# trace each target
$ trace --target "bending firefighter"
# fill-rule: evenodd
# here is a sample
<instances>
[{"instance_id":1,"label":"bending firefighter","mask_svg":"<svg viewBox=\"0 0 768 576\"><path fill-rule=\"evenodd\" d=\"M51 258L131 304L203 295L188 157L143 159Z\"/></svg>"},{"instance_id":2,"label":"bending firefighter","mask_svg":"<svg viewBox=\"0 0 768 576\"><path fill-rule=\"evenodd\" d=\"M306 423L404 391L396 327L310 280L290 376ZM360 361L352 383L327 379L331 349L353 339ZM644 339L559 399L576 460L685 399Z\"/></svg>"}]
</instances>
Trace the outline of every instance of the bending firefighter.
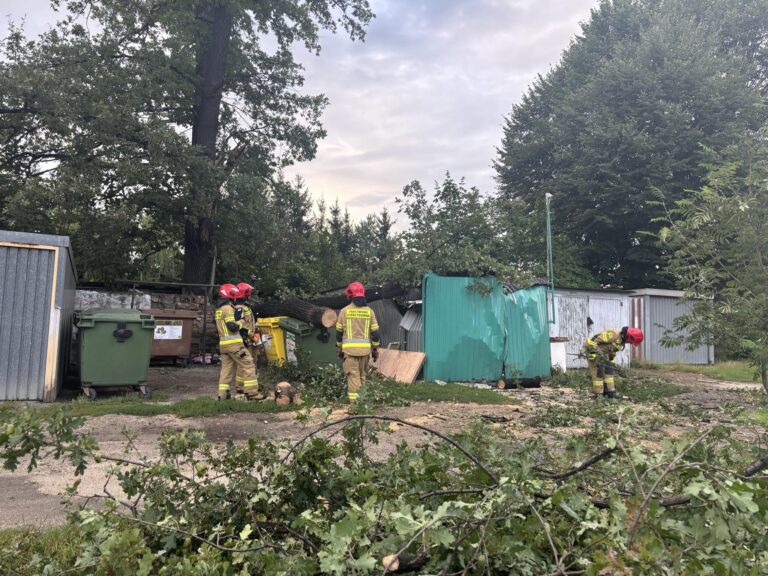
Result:
<instances>
[{"instance_id":1,"label":"bending firefighter","mask_svg":"<svg viewBox=\"0 0 768 576\"><path fill-rule=\"evenodd\" d=\"M220 338L221 369L218 388L218 399L230 399L232 381L242 384L244 393L247 398L263 398L259 393L258 381L252 358L245 346L240 331L244 327L242 320L237 320L234 302L242 296L240 290L234 284L222 284L219 289L220 298L216 305L215 317L217 330Z\"/></svg>"},{"instance_id":2,"label":"bending firefighter","mask_svg":"<svg viewBox=\"0 0 768 576\"><path fill-rule=\"evenodd\" d=\"M348 381L348 397L351 402L356 402L358 398L360 389L365 382L369 359L372 355L374 362L378 358L379 336L379 327L373 310L367 306L365 295L365 287L359 282L352 282L345 290L345 294L351 303L340 311L336 325L338 354L343 360L343 369Z\"/></svg>"},{"instance_id":3,"label":"bending firefighter","mask_svg":"<svg viewBox=\"0 0 768 576\"><path fill-rule=\"evenodd\" d=\"M616 369L615 357L618 352L624 349L626 344L639 345L643 340L644 336L642 330L630 327L624 327L620 329L607 329L593 336L586 341L584 349L591 373L592 385L592 394L596 397L602 394L609 398L616 398L614 374Z\"/></svg>"}]
</instances>

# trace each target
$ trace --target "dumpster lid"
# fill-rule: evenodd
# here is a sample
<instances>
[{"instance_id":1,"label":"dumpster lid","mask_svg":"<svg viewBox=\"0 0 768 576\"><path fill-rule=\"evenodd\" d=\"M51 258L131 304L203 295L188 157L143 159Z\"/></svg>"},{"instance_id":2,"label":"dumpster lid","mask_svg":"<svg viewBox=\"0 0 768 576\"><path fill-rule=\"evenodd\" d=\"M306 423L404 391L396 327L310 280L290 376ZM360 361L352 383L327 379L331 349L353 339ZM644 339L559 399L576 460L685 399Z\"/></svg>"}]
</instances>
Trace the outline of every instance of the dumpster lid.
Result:
<instances>
[{"instance_id":1,"label":"dumpster lid","mask_svg":"<svg viewBox=\"0 0 768 576\"><path fill-rule=\"evenodd\" d=\"M303 321L288 317L284 317L279 322L280 327L290 332L301 335L309 335L312 331L312 326L309 324Z\"/></svg>"},{"instance_id":2,"label":"dumpster lid","mask_svg":"<svg viewBox=\"0 0 768 576\"><path fill-rule=\"evenodd\" d=\"M142 313L140 310L134 309L108 308L92 308L80 312L80 318L89 318L95 321L103 321L107 322L111 321L120 322L138 322L147 319L151 319L151 315Z\"/></svg>"},{"instance_id":3,"label":"dumpster lid","mask_svg":"<svg viewBox=\"0 0 768 576\"><path fill-rule=\"evenodd\" d=\"M193 311L172 309L140 309L140 312L144 314L148 314L160 319L169 318L189 319L193 319L197 317L197 313Z\"/></svg>"}]
</instances>

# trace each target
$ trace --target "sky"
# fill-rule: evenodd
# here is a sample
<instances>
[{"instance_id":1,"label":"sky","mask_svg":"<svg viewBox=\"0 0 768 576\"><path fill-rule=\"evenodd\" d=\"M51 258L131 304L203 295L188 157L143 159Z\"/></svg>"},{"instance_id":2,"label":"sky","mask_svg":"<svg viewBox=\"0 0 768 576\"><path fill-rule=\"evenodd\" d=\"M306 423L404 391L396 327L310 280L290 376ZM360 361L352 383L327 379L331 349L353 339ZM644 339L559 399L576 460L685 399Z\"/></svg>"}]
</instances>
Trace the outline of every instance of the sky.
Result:
<instances>
[{"instance_id":1,"label":"sky","mask_svg":"<svg viewBox=\"0 0 768 576\"><path fill-rule=\"evenodd\" d=\"M419 180L428 190L449 171L454 178L465 178L467 184L487 193L495 190L493 161L502 137L503 121L539 73L543 75L556 63L599 0L370 0L376 16L368 28L364 42L353 42L342 34L323 33L320 57L299 50L296 57L306 66L306 93L323 93L331 100L322 119L328 135L319 145L316 159L288 168L287 176L301 175L314 196L331 203L338 199L356 221L385 207L395 212L395 197L411 180ZM47 0L0 0L0 21L5 29L9 18L17 22L23 19L30 36L44 31L56 18ZM400 228L406 223L396 216Z\"/></svg>"}]
</instances>

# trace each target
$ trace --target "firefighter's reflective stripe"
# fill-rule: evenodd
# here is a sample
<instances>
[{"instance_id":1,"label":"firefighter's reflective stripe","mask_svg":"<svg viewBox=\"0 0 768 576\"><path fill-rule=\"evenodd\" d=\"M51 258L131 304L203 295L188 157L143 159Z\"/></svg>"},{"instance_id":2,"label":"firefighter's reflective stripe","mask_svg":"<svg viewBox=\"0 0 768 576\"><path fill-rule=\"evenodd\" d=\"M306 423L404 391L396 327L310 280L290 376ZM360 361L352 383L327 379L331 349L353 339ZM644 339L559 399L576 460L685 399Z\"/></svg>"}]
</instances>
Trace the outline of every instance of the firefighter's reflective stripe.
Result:
<instances>
[{"instance_id":1,"label":"firefighter's reflective stripe","mask_svg":"<svg viewBox=\"0 0 768 576\"><path fill-rule=\"evenodd\" d=\"M242 339L239 335L238 337L222 337L219 341L220 345L229 345L233 344L238 343L242 344Z\"/></svg>"},{"instance_id":2,"label":"firefighter's reflective stripe","mask_svg":"<svg viewBox=\"0 0 768 576\"><path fill-rule=\"evenodd\" d=\"M371 343L370 339L344 339L342 342L342 349L355 348L364 348L371 349Z\"/></svg>"}]
</instances>

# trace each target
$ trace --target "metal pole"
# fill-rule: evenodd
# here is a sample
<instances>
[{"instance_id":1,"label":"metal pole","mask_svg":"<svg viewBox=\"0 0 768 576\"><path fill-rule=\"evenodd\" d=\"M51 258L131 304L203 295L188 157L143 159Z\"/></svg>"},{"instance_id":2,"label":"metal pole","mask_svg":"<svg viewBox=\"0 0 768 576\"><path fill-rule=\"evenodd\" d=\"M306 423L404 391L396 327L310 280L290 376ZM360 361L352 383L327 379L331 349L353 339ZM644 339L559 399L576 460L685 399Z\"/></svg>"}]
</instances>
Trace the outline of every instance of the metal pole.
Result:
<instances>
[{"instance_id":1,"label":"metal pole","mask_svg":"<svg viewBox=\"0 0 768 576\"><path fill-rule=\"evenodd\" d=\"M545 196L546 216L547 238L547 269L548 287L550 292L551 306L551 318L549 322L551 324L556 324L555 311L554 277L552 249L552 237L551 228L550 205L552 194L546 192Z\"/></svg>"}]
</instances>

